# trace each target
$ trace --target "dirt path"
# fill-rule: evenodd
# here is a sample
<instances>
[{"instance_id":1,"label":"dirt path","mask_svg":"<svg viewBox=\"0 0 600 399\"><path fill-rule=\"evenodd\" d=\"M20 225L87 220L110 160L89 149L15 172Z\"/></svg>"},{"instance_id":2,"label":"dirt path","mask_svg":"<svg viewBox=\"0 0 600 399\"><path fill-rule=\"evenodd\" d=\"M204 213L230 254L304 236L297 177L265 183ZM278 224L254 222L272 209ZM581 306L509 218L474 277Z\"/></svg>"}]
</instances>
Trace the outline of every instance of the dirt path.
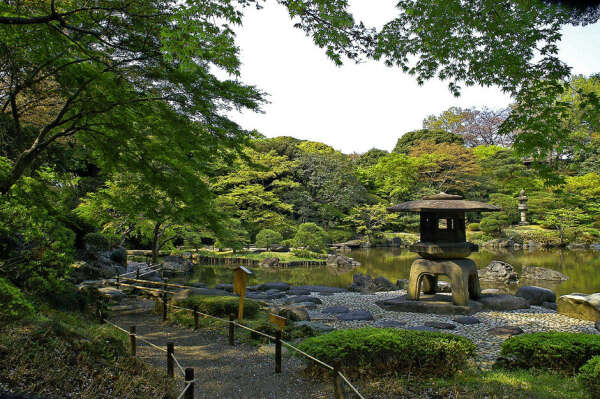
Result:
<instances>
[{"instance_id":1,"label":"dirt path","mask_svg":"<svg viewBox=\"0 0 600 399\"><path fill-rule=\"evenodd\" d=\"M290 398L307 399L331 398L333 394L330 385L308 379L300 374L304 364L300 359L284 355L282 361L282 373L275 374L274 356L258 348L237 342L233 347L228 344L225 325L222 330L203 329L198 331L162 324L160 315L152 312L154 301L138 298L127 298L114 308L109 320L126 329L133 324L137 329L137 333L146 337L154 344L166 348L166 342L175 342L175 356L184 368L194 367L195 377L200 379L195 385L195 398L260 399ZM141 359L166 370L166 354L138 341L137 355ZM179 378L182 390L184 386L183 378ZM176 374L181 375L176 365Z\"/></svg>"}]
</instances>

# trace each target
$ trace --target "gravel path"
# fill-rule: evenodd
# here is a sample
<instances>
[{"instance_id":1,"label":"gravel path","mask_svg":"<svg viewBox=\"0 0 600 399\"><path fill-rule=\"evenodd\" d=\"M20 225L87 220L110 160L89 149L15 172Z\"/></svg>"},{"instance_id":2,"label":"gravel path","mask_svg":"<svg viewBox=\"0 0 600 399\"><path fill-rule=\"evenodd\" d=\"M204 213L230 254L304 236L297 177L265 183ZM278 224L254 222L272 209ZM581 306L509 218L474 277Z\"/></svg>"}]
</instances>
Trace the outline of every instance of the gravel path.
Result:
<instances>
[{"instance_id":1,"label":"gravel path","mask_svg":"<svg viewBox=\"0 0 600 399\"><path fill-rule=\"evenodd\" d=\"M521 328L525 333L547 331L575 332L593 334L598 334L593 322L575 319L559 314L555 311L536 306L526 309L510 311L486 311L475 313L473 316L480 320L480 324L464 325L452 321L455 316L404 312L386 311L375 304L376 301L393 298L406 294L405 290L381 292L372 294L340 293L329 295L310 294L318 297L323 303L314 310L309 312L311 319L316 320L336 328L356 328L370 325L381 319L400 321L406 323L406 327L422 326L429 321L452 323L457 327L453 330L438 330L438 331L462 335L472 339L477 346L478 364L483 368L489 368L499 354L502 344L508 337L496 336L487 331L492 328L502 326L516 326ZM364 310L372 313L374 321L341 321L336 319L335 315L321 313L320 310L331 306L345 306L352 310Z\"/></svg>"},{"instance_id":2,"label":"gravel path","mask_svg":"<svg viewBox=\"0 0 600 399\"><path fill-rule=\"evenodd\" d=\"M175 343L175 356L184 368L191 367L195 368L195 377L201 380L195 383L196 398L238 398L242 399L281 398L300 399L332 397L332 388L328 385L308 379L301 374L303 363L300 359L284 355L282 361L282 374L274 374L274 357L266 347L258 348L236 342L235 347L229 346L224 326L223 331L207 329L198 331L161 324L161 316L151 312L155 302L138 298L127 298L114 308L109 320L126 329L133 324L137 329L137 333L147 338L156 345L166 348L166 343L170 341ZM138 341L137 354L139 358L166 370L166 354ZM182 390L184 386L183 379L179 378ZM176 365L176 374L180 374Z\"/></svg>"}]
</instances>

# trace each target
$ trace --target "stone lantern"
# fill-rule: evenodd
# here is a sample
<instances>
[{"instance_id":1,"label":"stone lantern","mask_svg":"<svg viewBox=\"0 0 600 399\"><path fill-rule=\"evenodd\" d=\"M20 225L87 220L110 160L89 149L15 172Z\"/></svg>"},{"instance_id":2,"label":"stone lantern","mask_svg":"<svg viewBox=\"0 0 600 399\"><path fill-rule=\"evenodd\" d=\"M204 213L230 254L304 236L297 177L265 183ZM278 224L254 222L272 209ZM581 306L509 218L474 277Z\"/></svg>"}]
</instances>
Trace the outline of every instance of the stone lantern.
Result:
<instances>
[{"instance_id":1,"label":"stone lantern","mask_svg":"<svg viewBox=\"0 0 600 399\"><path fill-rule=\"evenodd\" d=\"M452 301L455 306L468 307L469 299L477 299L480 295L480 288L476 264L470 259L465 258L473 252L478 251L478 246L466 241L465 212L499 211L498 207L481 202L464 200L462 196L442 193L426 197L422 200L405 202L387 209L392 212L416 212L420 214L420 241L410 247L411 251L416 252L421 256L412 263L410 273L407 300L419 300L421 288L425 294L436 294L438 275L447 275L451 281L452 295Z\"/></svg>"},{"instance_id":2,"label":"stone lantern","mask_svg":"<svg viewBox=\"0 0 600 399\"><path fill-rule=\"evenodd\" d=\"M529 224L527 220L527 211L528 209L527 204L528 198L525 194L525 190L523 188L520 192L520 195L518 199L519 200L519 204L518 208L520 212L520 225L527 225Z\"/></svg>"}]
</instances>

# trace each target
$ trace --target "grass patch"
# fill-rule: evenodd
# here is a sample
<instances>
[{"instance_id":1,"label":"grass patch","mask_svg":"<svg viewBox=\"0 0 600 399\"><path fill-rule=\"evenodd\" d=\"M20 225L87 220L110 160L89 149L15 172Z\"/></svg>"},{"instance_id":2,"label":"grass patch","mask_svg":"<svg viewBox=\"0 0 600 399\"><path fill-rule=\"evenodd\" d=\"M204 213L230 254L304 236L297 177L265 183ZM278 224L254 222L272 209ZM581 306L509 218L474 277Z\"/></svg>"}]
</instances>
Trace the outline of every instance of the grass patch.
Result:
<instances>
[{"instance_id":1,"label":"grass patch","mask_svg":"<svg viewBox=\"0 0 600 399\"><path fill-rule=\"evenodd\" d=\"M574 377L548 372L521 370L512 371L500 370L481 371L474 369L468 369L453 377L447 378L431 378L427 379L404 377L406 378L396 378L390 377L365 381L361 386L360 391L367 397L379 397L383 393L385 398L394 399L432 398L441 399L508 399L589 399L588 393L583 392L583 387Z\"/></svg>"},{"instance_id":2,"label":"grass patch","mask_svg":"<svg viewBox=\"0 0 600 399\"><path fill-rule=\"evenodd\" d=\"M46 397L108 398L177 397L178 391L173 381L167 378L165 373L129 356L126 350L127 336L110 326L97 324L93 320L78 314L52 311L46 311L35 320L16 322L2 326L0 333L0 356L2 363L0 370L0 380L14 390L42 395Z\"/></svg>"}]
</instances>

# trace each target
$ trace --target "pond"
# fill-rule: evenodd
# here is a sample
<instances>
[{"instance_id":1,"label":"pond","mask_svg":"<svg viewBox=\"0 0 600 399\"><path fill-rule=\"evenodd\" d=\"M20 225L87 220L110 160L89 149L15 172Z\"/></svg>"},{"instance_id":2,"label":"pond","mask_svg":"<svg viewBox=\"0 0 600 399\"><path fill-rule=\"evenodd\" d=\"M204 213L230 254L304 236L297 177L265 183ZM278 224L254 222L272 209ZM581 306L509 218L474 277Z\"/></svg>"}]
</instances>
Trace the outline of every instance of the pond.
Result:
<instances>
[{"instance_id":1,"label":"pond","mask_svg":"<svg viewBox=\"0 0 600 399\"><path fill-rule=\"evenodd\" d=\"M409 275L410 265L418 255L401 248L372 248L354 250L346 254L361 263L360 267L350 271L339 271L329 267L303 267L271 270L260 268L251 268L253 273L248 284L258 284L270 281L284 281L294 285L325 285L348 288L352 282L352 275L359 272L375 277L384 276L394 283L398 279L407 279ZM505 251L493 252L483 250L470 256L477 264L479 268L484 268L493 260L500 260L511 264L519 275L523 266L537 266L556 270L568 276L569 280L559 284L541 281L525 281L520 284L544 286L551 289L558 295L576 292L589 293L600 292L600 252L587 250L575 251L553 249L533 251ZM221 266L196 265L194 275L187 281L192 282L199 281L211 286L217 283L232 283L231 267ZM497 287L481 282L482 288L506 288L505 286ZM513 293L518 287L514 286L507 290Z\"/></svg>"}]
</instances>

